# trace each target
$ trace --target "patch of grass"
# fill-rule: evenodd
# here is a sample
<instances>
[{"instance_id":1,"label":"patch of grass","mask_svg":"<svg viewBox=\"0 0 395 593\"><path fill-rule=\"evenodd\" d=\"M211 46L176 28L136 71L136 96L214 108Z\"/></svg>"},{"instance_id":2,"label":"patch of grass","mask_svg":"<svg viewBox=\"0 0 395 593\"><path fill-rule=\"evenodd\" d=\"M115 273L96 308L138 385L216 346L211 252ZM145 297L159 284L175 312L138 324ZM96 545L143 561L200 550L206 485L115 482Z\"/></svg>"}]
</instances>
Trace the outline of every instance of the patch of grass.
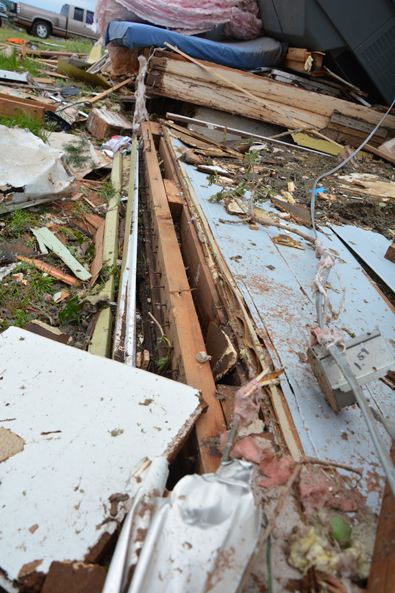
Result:
<instances>
[{"instance_id":1,"label":"patch of grass","mask_svg":"<svg viewBox=\"0 0 395 593\"><path fill-rule=\"evenodd\" d=\"M28 129L33 134L45 142L46 142L52 130L52 125L42 121L38 118L34 118L29 114L21 110L16 112L10 117L4 116L0 117L0 124L10 128L17 127L24 129Z\"/></svg>"},{"instance_id":2,"label":"patch of grass","mask_svg":"<svg viewBox=\"0 0 395 593\"><path fill-rule=\"evenodd\" d=\"M72 38L63 41L66 46L68 51L75 53L86 53L88 54L91 50L94 44L91 40L80 38Z\"/></svg>"},{"instance_id":3,"label":"patch of grass","mask_svg":"<svg viewBox=\"0 0 395 593\"><path fill-rule=\"evenodd\" d=\"M0 69L10 71L19 72L23 72L27 71L33 76L37 76L41 70L39 63L29 58L25 58L22 62L22 58L16 53L15 49L10 57L6 57L2 52L0 55Z\"/></svg>"},{"instance_id":4,"label":"patch of grass","mask_svg":"<svg viewBox=\"0 0 395 593\"><path fill-rule=\"evenodd\" d=\"M108 202L113 198L116 192L115 188L112 185L110 180L105 182L104 182L98 190L97 193L100 198L104 199Z\"/></svg>"},{"instance_id":5,"label":"patch of grass","mask_svg":"<svg viewBox=\"0 0 395 593\"><path fill-rule=\"evenodd\" d=\"M6 227L7 234L19 239L21 236L27 232L30 232L30 227L37 224L37 220L34 214L29 211L25 209L19 209L1 217L6 223Z\"/></svg>"},{"instance_id":6,"label":"patch of grass","mask_svg":"<svg viewBox=\"0 0 395 593\"><path fill-rule=\"evenodd\" d=\"M93 46L94 42L90 40L79 38L61 39L56 37L50 36L45 42L58 45L60 49L65 49L65 51L70 51L74 53L89 53ZM21 31L10 23L4 23L0 30L0 41L3 41L8 38L13 38L24 39L31 42L41 49L51 49L56 50L56 47L51 48L44 45L39 38L29 34L24 30Z\"/></svg>"}]
</instances>

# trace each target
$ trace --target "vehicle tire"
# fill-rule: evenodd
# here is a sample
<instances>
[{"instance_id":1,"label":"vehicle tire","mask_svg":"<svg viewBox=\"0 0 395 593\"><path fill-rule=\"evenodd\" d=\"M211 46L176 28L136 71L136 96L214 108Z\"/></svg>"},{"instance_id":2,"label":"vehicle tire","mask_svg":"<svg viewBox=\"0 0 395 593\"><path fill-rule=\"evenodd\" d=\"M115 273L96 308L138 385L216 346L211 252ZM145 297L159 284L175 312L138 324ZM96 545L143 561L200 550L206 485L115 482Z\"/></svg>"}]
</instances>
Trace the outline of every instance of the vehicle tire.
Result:
<instances>
[{"instance_id":1,"label":"vehicle tire","mask_svg":"<svg viewBox=\"0 0 395 593\"><path fill-rule=\"evenodd\" d=\"M40 38L40 39L44 39L48 38L51 32L51 29L49 24L43 21L36 21L33 26L32 31L33 31L33 35Z\"/></svg>"}]
</instances>

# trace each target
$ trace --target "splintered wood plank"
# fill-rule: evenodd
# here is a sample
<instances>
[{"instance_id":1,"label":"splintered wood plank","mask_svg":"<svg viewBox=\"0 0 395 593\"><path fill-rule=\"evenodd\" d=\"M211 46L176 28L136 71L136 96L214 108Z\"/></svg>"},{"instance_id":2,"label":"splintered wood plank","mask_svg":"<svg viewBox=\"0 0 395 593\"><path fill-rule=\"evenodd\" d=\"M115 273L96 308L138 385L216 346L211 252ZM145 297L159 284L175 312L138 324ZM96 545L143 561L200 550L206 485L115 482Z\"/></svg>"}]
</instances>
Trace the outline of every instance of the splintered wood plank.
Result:
<instances>
[{"instance_id":1,"label":"splintered wood plank","mask_svg":"<svg viewBox=\"0 0 395 593\"><path fill-rule=\"evenodd\" d=\"M326 127L335 110L345 116L357 118L368 123L376 125L382 119L382 114L368 107L326 95L321 95L269 79L222 66L215 65L202 61L203 65L209 66L211 70L228 79L228 83L195 64L176 59L170 54L163 52L158 55L167 57L154 57L151 62L151 70L148 76L156 78L163 91L170 90L169 78L173 78L178 84L181 77L188 84L189 94L187 101L200 104L197 100L203 100L204 95L195 97L195 84L198 88L201 83L206 84L206 104L213 100L210 84L214 84L218 91L228 91L232 89L234 103L239 102L238 92L233 88L231 83L235 83L257 96L267 100L269 106L271 101L276 107L282 107L288 110L298 109L316 117L324 118L324 124L319 129ZM388 115L383 126L388 130L391 137L395 136L395 119L394 115ZM257 109L264 113L255 119L262 119L262 115L273 117L273 113L263 109L261 105L257 104ZM221 107L220 103L216 108L228 111L230 107ZM154 93L160 89L152 88L149 93ZM282 125L290 127L290 121ZM181 89L184 94L183 84L179 84ZM248 112L243 115L251 117Z\"/></svg>"},{"instance_id":2,"label":"splintered wood plank","mask_svg":"<svg viewBox=\"0 0 395 593\"><path fill-rule=\"evenodd\" d=\"M395 589L395 500L387 480L386 482L377 530L374 550L368 584L367 593L393 593ZM395 462L395 448L393 444L391 454L392 461Z\"/></svg>"},{"instance_id":3,"label":"splintered wood plank","mask_svg":"<svg viewBox=\"0 0 395 593\"><path fill-rule=\"evenodd\" d=\"M163 302L167 304L166 310L169 325L166 329L166 334L172 345L172 355L173 365L178 371L177 379L200 390L203 398L209 407L196 424L196 429L201 459L201 469L203 473L215 471L219 465L220 456L213 441L223 429L224 418L220 404L216 397L215 384L209 363L199 364L196 359L198 352L205 351L204 341L194 305L166 194L159 166L153 138L149 123L142 123L142 136L144 140L144 157L147 174L147 183L152 215L152 221L157 239L156 254L156 265L161 286L160 290Z\"/></svg>"},{"instance_id":4,"label":"splintered wood plank","mask_svg":"<svg viewBox=\"0 0 395 593\"><path fill-rule=\"evenodd\" d=\"M164 184L170 210L175 222L179 222L183 208L184 202L182 197L182 193L178 185L174 182L168 179L164 179Z\"/></svg>"},{"instance_id":5,"label":"splintered wood plank","mask_svg":"<svg viewBox=\"0 0 395 593\"><path fill-rule=\"evenodd\" d=\"M90 286L93 286L99 274L103 264L103 258L102 260L103 252L103 243L104 235L105 223L104 220L97 230L95 234L95 255L91 267L91 273L92 277L90 281Z\"/></svg>"},{"instance_id":6,"label":"splintered wood plank","mask_svg":"<svg viewBox=\"0 0 395 593\"><path fill-rule=\"evenodd\" d=\"M74 273L77 277L83 281L90 280L91 275L76 258L74 258L68 250L46 226L39 229L31 229L36 238L43 242L47 248L51 249Z\"/></svg>"},{"instance_id":7,"label":"splintered wood plank","mask_svg":"<svg viewBox=\"0 0 395 593\"><path fill-rule=\"evenodd\" d=\"M185 262L189 268L191 287L195 289L194 295L195 299L195 304L199 312L200 320L204 327L204 335L207 335L209 324L212 321L219 325L225 325L227 322L222 310L222 305L219 298L208 263L208 255L205 251L205 246L199 239L188 208L185 201L181 215L181 224L180 228ZM172 182L183 194L183 189L180 182L174 161L166 141L167 133L164 128L165 138L161 135L159 145L159 152L164 166L166 179L164 181L165 187L167 187L167 183Z\"/></svg>"}]
</instances>

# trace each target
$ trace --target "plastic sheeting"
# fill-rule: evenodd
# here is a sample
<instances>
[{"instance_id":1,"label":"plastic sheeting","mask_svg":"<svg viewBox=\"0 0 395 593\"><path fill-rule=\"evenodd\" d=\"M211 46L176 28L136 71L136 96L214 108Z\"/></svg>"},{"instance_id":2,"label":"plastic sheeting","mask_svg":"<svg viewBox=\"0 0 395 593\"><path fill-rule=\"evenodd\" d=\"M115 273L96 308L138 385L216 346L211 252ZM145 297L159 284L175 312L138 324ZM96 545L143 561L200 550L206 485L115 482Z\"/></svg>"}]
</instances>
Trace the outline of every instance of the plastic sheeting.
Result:
<instances>
[{"instance_id":1,"label":"plastic sheeting","mask_svg":"<svg viewBox=\"0 0 395 593\"><path fill-rule=\"evenodd\" d=\"M225 36L240 39L253 39L261 34L262 23L258 16L259 9L256 0L202 0L198 2L191 0L97 0L95 9L93 30L104 35L107 25L112 21L146 22L163 27L172 29L187 35L206 33L221 25L225 25Z\"/></svg>"},{"instance_id":2,"label":"plastic sheeting","mask_svg":"<svg viewBox=\"0 0 395 593\"><path fill-rule=\"evenodd\" d=\"M29 207L65 196L72 191L72 184L75 178L67 166L64 152L50 147L29 131L18 128L10 128L0 125L0 212L9 212L21 208Z\"/></svg>"},{"instance_id":3,"label":"plastic sheeting","mask_svg":"<svg viewBox=\"0 0 395 593\"><path fill-rule=\"evenodd\" d=\"M128 593L156 592L163 593L188 591L188 593L232 593L237 590L249 560L259 539L261 508L255 505L250 485L252 473L252 465L244 461L235 460L221 465L215 474L187 475L177 483L169 498L162 500L151 522Z\"/></svg>"},{"instance_id":4,"label":"plastic sheeting","mask_svg":"<svg viewBox=\"0 0 395 593\"><path fill-rule=\"evenodd\" d=\"M139 23L121 22L113 22L108 26L105 37L106 44L110 42L115 46L126 47L133 49L139 49L152 46L163 47L165 41L195 58L238 69L251 69L263 66L273 66L279 63L283 56L283 47L282 43L272 39L263 37L248 41L240 42L227 42L219 43L199 37L187 36L171 31Z\"/></svg>"}]
</instances>

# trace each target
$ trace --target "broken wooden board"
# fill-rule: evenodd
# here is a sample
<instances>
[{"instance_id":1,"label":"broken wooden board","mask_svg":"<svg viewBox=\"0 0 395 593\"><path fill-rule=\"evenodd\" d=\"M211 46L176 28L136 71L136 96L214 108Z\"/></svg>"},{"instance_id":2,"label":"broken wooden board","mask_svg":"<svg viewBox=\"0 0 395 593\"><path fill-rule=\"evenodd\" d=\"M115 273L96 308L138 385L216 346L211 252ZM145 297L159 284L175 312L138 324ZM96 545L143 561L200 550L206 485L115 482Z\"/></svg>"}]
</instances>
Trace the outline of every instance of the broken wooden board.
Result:
<instances>
[{"instance_id":1,"label":"broken wooden board","mask_svg":"<svg viewBox=\"0 0 395 593\"><path fill-rule=\"evenodd\" d=\"M118 251L119 208L123 161L121 153L117 152L115 155L111 179L112 185L116 191L115 195L110 199L106 215L103 240L102 259L102 263L112 266L116 266ZM110 356L110 350L112 335L112 314L110 308L106 308L101 311L88 349L90 353L100 356L106 357ZM111 274L109 279L101 290L100 294L108 297L111 302L114 299L115 287L115 281L114 274Z\"/></svg>"},{"instance_id":2,"label":"broken wooden board","mask_svg":"<svg viewBox=\"0 0 395 593\"><path fill-rule=\"evenodd\" d=\"M384 492L376 535L375 544L370 573L368 579L367 593L392 593L395 589L395 564L394 560L395 548L395 499L387 480ZM395 447L392 445L391 457L393 462L395 462Z\"/></svg>"},{"instance_id":3,"label":"broken wooden board","mask_svg":"<svg viewBox=\"0 0 395 593\"><path fill-rule=\"evenodd\" d=\"M196 197L209 225L212 234L233 276L234 282L242 293L250 311L257 329L272 357L275 368L286 368L281 385L305 454L323 459L330 459L365 469L361 485L371 507L377 512L384 485L384 474L360 411L351 407L345 408L339 413L333 412L327 403L309 366L301 361L309 343L311 328L316 326L316 313L314 301L307 287L314 278L316 271L316 260L313 248L306 242L302 242L305 250L293 249L272 243L271 238L279 233L276 227L260 227L258 231L251 231L245 224L225 224L219 221L227 218L223 205L209 200L218 190L218 186L207 187L205 176L190 165L179 163L190 178ZM341 316L338 323L349 332L360 334L378 326L393 352L394 348L393 340L394 314L362 272L357 262L350 252L336 236L330 232L328 237L319 233L320 240L338 253L339 271L350 295L346 311ZM366 387L368 396L386 418L393 416L393 391L380 381L374 381ZM389 444L389 438L384 429L379 427L384 441ZM336 277L331 275L329 281L337 291ZM336 307L336 293L331 291L331 298ZM313 237L312 230L306 229L305 233ZM274 210L266 203L265 207L269 212Z\"/></svg>"},{"instance_id":4,"label":"broken wooden board","mask_svg":"<svg viewBox=\"0 0 395 593\"><path fill-rule=\"evenodd\" d=\"M122 134L124 132L131 132L133 126L131 122L123 115L109 110L104 107L100 108L101 109L95 108L91 109L86 124L87 129L93 136L99 140L103 140L104 137L109 138L114 135Z\"/></svg>"},{"instance_id":5,"label":"broken wooden board","mask_svg":"<svg viewBox=\"0 0 395 593\"><path fill-rule=\"evenodd\" d=\"M376 198L384 199L388 198L391 199L395 199L395 182L384 180L379 176L370 174L358 173L352 173L348 175L337 176L340 183L344 181L348 187L352 185L356 191L364 193Z\"/></svg>"},{"instance_id":6,"label":"broken wooden board","mask_svg":"<svg viewBox=\"0 0 395 593\"><path fill-rule=\"evenodd\" d=\"M280 211L290 213L293 219L298 223L300 223L308 227L312 226L310 213L309 209L299 204L291 204L285 201L275 197L271 197L271 202L277 206Z\"/></svg>"},{"instance_id":7,"label":"broken wooden board","mask_svg":"<svg viewBox=\"0 0 395 593\"><path fill-rule=\"evenodd\" d=\"M78 279L64 272L55 268L51 265L36 259L32 259L20 256L16 256L18 260L33 264L36 268L52 276L57 279L62 281L70 285L78 285Z\"/></svg>"},{"instance_id":8,"label":"broken wooden board","mask_svg":"<svg viewBox=\"0 0 395 593\"><path fill-rule=\"evenodd\" d=\"M317 101L316 93L229 68L202 62L204 66L209 66L213 73L208 72L198 65L180 59L176 59L166 52L158 51L151 61L151 69L147 78L150 94L158 94L188 101L193 97L193 103L243 115L255 119L272 122L289 128L296 129L301 127L301 121L306 125L312 125L325 134L326 129L335 110L344 116L362 120L374 126L380 122L383 115L368 107L321 94ZM388 130L388 137L395 137L395 117L389 114L384 123L384 129ZM266 108L262 107L262 103L244 95L238 90L234 88L234 84L248 90L252 95L265 100ZM348 128L348 133L354 140L354 146L360 145L359 136L353 134L353 129ZM222 77L227 78L229 82L217 77L216 73Z\"/></svg>"},{"instance_id":9,"label":"broken wooden board","mask_svg":"<svg viewBox=\"0 0 395 593\"><path fill-rule=\"evenodd\" d=\"M164 179L164 184L170 210L172 215L175 222L179 222L181 218L181 214L184 206L184 202L180 188L177 183L168 179Z\"/></svg>"},{"instance_id":10,"label":"broken wooden board","mask_svg":"<svg viewBox=\"0 0 395 593\"><path fill-rule=\"evenodd\" d=\"M207 353L212 357L210 363L214 377L217 381L224 376L234 367L238 359L237 353L232 343L223 330L211 322L209 326L206 342Z\"/></svg>"},{"instance_id":11,"label":"broken wooden board","mask_svg":"<svg viewBox=\"0 0 395 593\"><path fill-rule=\"evenodd\" d=\"M345 148L323 139L316 137L310 136L307 134L299 132L295 134L290 134L298 146L306 147L315 150L329 154L335 156L339 154L344 153ZM358 157L368 157L371 156L364 151L359 151L357 154Z\"/></svg>"},{"instance_id":12,"label":"broken wooden board","mask_svg":"<svg viewBox=\"0 0 395 593\"><path fill-rule=\"evenodd\" d=\"M32 100L18 97L2 93L0 93L0 116L12 117L23 112L27 114L34 119L43 121L45 111L55 111L58 105L50 105Z\"/></svg>"},{"instance_id":13,"label":"broken wooden board","mask_svg":"<svg viewBox=\"0 0 395 593\"><path fill-rule=\"evenodd\" d=\"M143 152L146 169L146 178L153 225L157 241L156 254L156 269L159 273L161 302L166 303L167 323L166 334L172 345L172 361L178 372L177 379L201 390L202 396L208 405L208 409L196 425L196 430L203 473L217 470L221 458L211 440L217 437L223 424L223 414L218 401L215 396L215 383L208 363L199 364L196 358L197 353L205 350L205 344L196 312L168 202L159 166L150 124L142 123L142 134L144 142Z\"/></svg>"},{"instance_id":14,"label":"broken wooden board","mask_svg":"<svg viewBox=\"0 0 395 593\"><path fill-rule=\"evenodd\" d=\"M7 420L0 422L3 431L10 429L8 440L18 438L25 442L22 448L2 463L2 500L0 515L2 536L1 569L11 582L35 563L36 570L46 574L53 561L82 560L96 544L116 531L130 506L134 492L129 478L134 467L143 459L163 455L172 461L202 410L199 391L189 386L54 342L12 326L0 335L0 348L2 360L0 388L2 399L8 403ZM115 493L128 494L127 500L119 504L116 515L111 515L109 498Z\"/></svg>"},{"instance_id":15,"label":"broken wooden board","mask_svg":"<svg viewBox=\"0 0 395 593\"><path fill-rule=\"evenodd\" d=\"M72 337L66 334L61 332L58 328L51 326L39 320L34 320L26 324L25 329L30 332L35 334L57 342L68 345L72 341Z\"/></svg>"},{"instance_id":16,"label":"broken wooden board","mask_svg":"<svg viewBox=\"0 0 395 593\"><path fill-rule=\"evenodd\" d=\"M39 229L31 229L32 233L36 236L36 238L40 237L40 241L48 248L54 252L70 269L74 273L76 277L83 281L90 280L91 275L78 260L72 256L70 252L46 226Z\"/></svg>"}]
</instances>

